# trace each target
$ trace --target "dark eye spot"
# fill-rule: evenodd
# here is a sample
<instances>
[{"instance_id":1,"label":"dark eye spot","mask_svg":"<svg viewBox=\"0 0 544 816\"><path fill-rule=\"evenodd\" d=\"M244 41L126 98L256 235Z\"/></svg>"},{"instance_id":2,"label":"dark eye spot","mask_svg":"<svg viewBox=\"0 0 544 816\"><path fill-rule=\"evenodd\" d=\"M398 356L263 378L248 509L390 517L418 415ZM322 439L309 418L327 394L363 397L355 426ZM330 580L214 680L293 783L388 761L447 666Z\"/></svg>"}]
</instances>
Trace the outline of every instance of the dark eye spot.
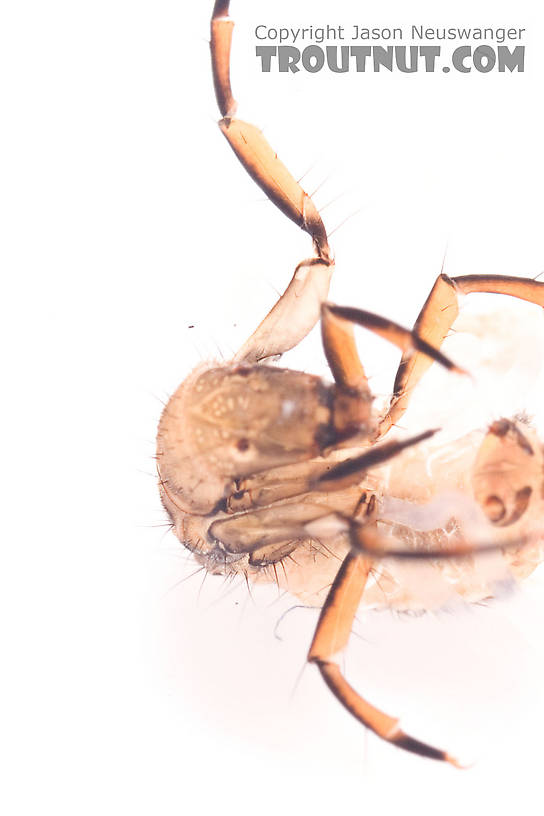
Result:
<instances>
[{"instance_id":1,"label":"dark eye spot","mask_svg":"<svg viewBox=\"0 0 544 816\"><path fill-rule=\"evenodd\" d=\"M248 450L250 446L248 439L244 438L242 438L237 441L236 445L237 449L241 452L244 452Z\"/></svg>"}]
</instances>

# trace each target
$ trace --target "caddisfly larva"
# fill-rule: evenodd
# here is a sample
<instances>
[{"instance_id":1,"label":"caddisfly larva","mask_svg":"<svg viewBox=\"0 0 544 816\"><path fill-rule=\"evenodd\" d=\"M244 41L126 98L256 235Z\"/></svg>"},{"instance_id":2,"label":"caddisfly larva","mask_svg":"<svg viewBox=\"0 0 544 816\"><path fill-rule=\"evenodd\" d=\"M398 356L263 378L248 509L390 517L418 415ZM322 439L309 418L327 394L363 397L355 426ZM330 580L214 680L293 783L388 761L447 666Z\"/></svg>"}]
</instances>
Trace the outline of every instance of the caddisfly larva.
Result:
<instances>
[{"instance_id":1,"label":"caddisfly larva","mask_svg":"<svg viewBox=\"0 0 544 816\"><path fill-rule=\"evenodd\" d=\"M406 412L414 391L433 362L455 373L465 373L439 348L459 315L458 298L486 291L544 306L544 283L525 278L488 275L438 276L411 331L372 312L327 301L334 262L325 225L311 197L303 190L255 126L238 119L229 74L232 27L228 0L216 0L211 21L211 56L221 130L241 164L274 204L312 238L315 255L299 263L285 292L230 362L201 364L187 377L168 402L159 424L157 458L161 497L179 539L211 573L244 574L253 580L277 580L302 597L315 597L328 586L308 660L316 664L331 691L356 718L382 738L408 751L457 764L449 754L413 738L400 729L397 719L372 706L346 682L336 658L346 645L359 604L407 609L439 608L452 592L473 602L491 595L505 568L515 579L525 577L542 559L544 498L543 447L534 429L516 418L503 418L444 444L437 443L434 429L406 438L389 439L390 432ZM354 326L361 326L397 346L403 352L388 405L382 413L373 408L373 396L354 340ZM334 382L330 384L315 376L266 363L297 345L320 319L325 356ZM338 558L315 560L314 553L323 547ZM278 577L276 564L286 567Z\"/></svg>"}]
</instances>

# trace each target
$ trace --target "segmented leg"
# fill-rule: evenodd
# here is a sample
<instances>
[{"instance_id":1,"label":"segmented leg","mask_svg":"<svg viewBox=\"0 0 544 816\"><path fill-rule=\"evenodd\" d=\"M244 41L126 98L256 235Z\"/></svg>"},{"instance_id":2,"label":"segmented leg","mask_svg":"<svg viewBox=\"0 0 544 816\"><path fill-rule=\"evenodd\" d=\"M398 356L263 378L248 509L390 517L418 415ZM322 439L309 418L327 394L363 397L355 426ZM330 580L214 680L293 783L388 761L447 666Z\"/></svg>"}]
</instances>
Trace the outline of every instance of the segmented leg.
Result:
<instances>
[{"instance_id":1,"label":"segmented leg","mask_svg":"<svg viewBox=\"0 0 544 816\"><path fill-rule=\"evenodd\" d=\"M475 543L464 542L460 545L441 548L412 549L408 547L400 548L391 547L375 527L352 519L344 519L345 527L348 531L353 551L365 556L379 559L390 558L406 560L449 560L489 554L499 551L517 550L527 544L537 541L541 534L541 530L535 530L529 535L519 535L514 538L489 541L479 541ZM310 522L308 529L313 528Z\"/></svg>"},{"instance_id":2,"label":"segmented leg","mask_svg":"<svg viewBox=\"0 0 544 816\"><path fill-rule=\"evenodd\" d=\"M417 549L392 546L366 518L363 522L353 518L360 504L362 490L357 483L338 487L330 492L303 494L273 506L252 510L216 520L209 527L208 536L217 543L229 554L247 554L286 541L325 540L345 533L348 537L353 552L373 559L393 558L407 560L449 560L495 552L499 550L516 550L539 537L541 530L528 535L486 542L480 541L473 545L467 542L454 547Z\"/></svg>"},{"instance_id":3,"label":"segmented leg","mask_svg":"<svg viewBox=\"0 0 544 816\"><path fill-rule=\"evenodd\" d=\"M343 388L370 395L370 391L367 378L357 350L352 322L337 314L332 304L323 304L321 312L321 328L324 351L332 374L336 383Z\"/></svg>"},{"instance_id":4,"label":"segmented leg","mask_svg":"<svg viewBox=\"0 0 544 816\"><path fill-rule=\"evenodd\" d=\"M381 738L403 749L433 759L445 761L458 765L456 761L445 752L413 738L399 728L399 720L388 715L368 702L351 687L342 674L334 657L347 646L353 622L363 594L371 566L373 561L355 552L350 552L346 557L333 583L322 610L308 656L308 661L316 663L328 687L349 712L364 725L369 728Z\"/></svg>"},{"instance_id":5,"label":"segmented leg","mask_svg":"<svg viewBox=\"0 0 544 816\"><path fill-rule=\"evenodd\" d=\"M369 448L364 454L338 462L336 447L334 461L322 457L265 471L236 481L235 488L226 498L224 509L229 516L212 523L209 534L231 552L251 552L265 540L274 542L288 534L291 539L305 539L311 534L307 525L326 516L337 515L338 517L325 534L333 532L349 532L349 523L360 502L362 489L361 484L370 469L393 458L407 448L420 443L436 432L431 430L402 441L393 441ZM323 532L317 527L314 531L318 538Z\"/></svg>"},{"instance_id":6,"label":"segmented leg","mask_svg":"<svg viewBox=\"0 0 544 816\"><path fill-rule=\"evenodd\" d=\"M471 275L451 278L441 273L436 281L414 325L413 331L421 338L436 347L440 347L457 317L459 313L458 294L467 294L478 292L509 295L544 307L544 283L529 279L507 276ZM400 419L407 409L412 392L433 361L419 350L415 353L404 351L395 380L393 394L388 411L380 423L378 436L382 436Z\"/></svg>"},{"instance_id":7,"label":"segmented leg","mask_svg":"<svg viewBox=\"0 0 544 816\"><path fill-rule=\"evenodd\" d=\"M322 306L322 312L326 317L328 312L339 319L359 325L375 333L399 348L408 356L413 355L416 351L427 359L430 364L434 359L445 367L457 373L467 373L439 351L432 341L428 341L418 330L417 323L412 331L408 330L388 319L370 312L351 307L343 307L327 303ZM350 355L354 352L349 348Z\"/></svg>"},{"instance_id":8,"label":"segmented leg","mask_svg":"<svg viewBox=\"0 0 544 816\"><path fill-rule=\"evenodd\" d=\"M281 354L297 345L318 322L322 303L326 300L334 267L332 263L315 258L304 261L298 265L291 281L285 291L255 331L242 346L235 356L234 361L250 364L258 363L272 356Z\"/></svg>"},{"instance_id":9,"label":"segmented leg","mask_svg":"<svg viewBox=\"0 0 544 816\"><path fill-rule=\"evenodd\" d=\"M410 331L393 322L375 314L355 308L338 306L330 303L324 303L321 309L323 346L332 373L337 385L335 397L335 426L339 444L345 439L347 444L366 444L376 436L376 430L371 412L372 397L364 369L356 347L353 330L353 324L359 325L377 334L407 352L413 353L416 349L432 360L436 360L448 369L463 373L457 366L437 349L423 339L414 331Z\"/></svg>"},{"instance_id":10,"label":"segmented leg","mask_svg":"<svg viewBox=\"0 0 544 816\"><path fill-rule=\"evenodd\" d=\"M328 491L341 489L361 482L368 470L393 458L407 448L420 443L433 436L438 430L432 429L420 434L401 441L387 442L379 446L374 446L358 456L347 459L337 464L328 467L326 471L318 474L311 483L311 489L318 491Z\"/></svg>"},{"instance_id":11,"label":"segmented leg","mask_svg":"<svg viewBox=\"0 0 544 816\"><path fill-rule=\"evenodd\" d=\"M326 299L333 267L325 227L313 201L277 156L259 129L253 125L234 117L237 107L232 92L230 80L230 50L234 23L229 17L229 0L216 0L211 21L211 50L213 77L217 101L222 117L219 127L242 165L267 196L283 213L311 236L318 257L302 263L297 267L293 278L285 292L255 332L241 348L235 359L250 363L254 363L292 348L304 337L318 321L320 304Z\"/></svg>"},{"instance_id":12,"label":"segmented leg","mask_svg":"<svg viewBox=\"0 0 544 816\"><path fill-rule=\"evenodd\" d=\"M303 541L311 538L306 527L326 517L332 516L336 517L335 526L340 530L345 527L344 517L353 515L361 496L361 490L356 487L331 494L314 497L309 501L307 496L270 507L250 511L216 521L210 526L209 535L221 544L228 553L250 553L258 549L287 540Z\"/></svg>"},{"instance_id":13,"label":"segmented leg","mask_svg":"<svg viewBox=\"0 0 544 816\"><path fill-rule=\"evenodd\" d=\"M212 68L217 101L223 118L218 124L239 160L249 174L283 213L311 235L318 255L326 261L330 261L329 249L325 227L313 202L279 159L259 129L244 121L234 118L237 106L233 96L230 81L230 52L234 22L228 17L230 0L216 0L211 21L211 46Z\"/></svg>"},{"instance_id":14,"label":"segmented leg","mask_svg":"<svg viewBox=\"0 0 544 816\"><path fill-rule=\"evenodd\" d=\"M391 442L370 450L367 454L335 465L323 460L311 460L281 469L287 478L282 482L272 470L243 480L235 493L226 499L226 510L234 515L213 521L209 529L209 535L231 553L248 553L262 546L267 546L285 539L307 540L309 526L325 517L336 516L332 524L335 533L350 530L345 521L353 516L361 498L360 484L368 468L391 459L407 447L417 444L432 435L432 430L401 442ZM274 504L259 508L259 503L270 503L272 498Z\"/></svg>"}]
</instances>

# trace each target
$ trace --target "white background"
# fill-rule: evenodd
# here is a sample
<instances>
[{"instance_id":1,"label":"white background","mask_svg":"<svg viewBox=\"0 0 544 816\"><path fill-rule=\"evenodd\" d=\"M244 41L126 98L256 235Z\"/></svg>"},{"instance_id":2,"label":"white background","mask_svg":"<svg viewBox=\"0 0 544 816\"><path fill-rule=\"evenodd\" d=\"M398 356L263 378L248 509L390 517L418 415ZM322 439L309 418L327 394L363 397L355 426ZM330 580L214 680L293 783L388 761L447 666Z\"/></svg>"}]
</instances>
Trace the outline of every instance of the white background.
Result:
<instances>
[{"instance_id":1,"label":"white background","mask_svg":"<svg viewBox=\"0 0 544 816\"><path fill-rule=\"evenodd\" d=\"M516 596L500 604L410 621L384 613L366 617L346 656L350 680L393 714L402 714L407 730L478 764L464 773L396 751L363 731L331 698L310 666L297 683L318 611L297 609L273 632L281 612L294 603L270 590L250 599L244 586L227 595L220 578L180 580L195 569L166 527L156 492L153 456L155 430L163 401L199 360L231 355L265 313L309 249L309 239L275 210L243 172L217 129L207 47L209 3L149 2L38 3L21 0L3 5L0 35L4 382L4 521L1 576L3 797L5 813L282 813L303 812L458 813L509 807L531 814L540 810L544 661L541 633L544 580L538 572ZM446 256L445 272L536 275L544 269L542 230L542 90L544 82L544 14L534 2L391 2L376 4L239 0L231 5L235 21L233 84L242 115L261 126L280 156L315 195L323 216L332 231L337 264L331 299L380 312L407 324L413 321ZM527 27L525 74L263 74L254 55L254 25L399 25L412 23ZM391 385L396 356L365 337L364 356L379 395ZM286 365L324 372L317 335L284 359ZM522 392L505 376L497 377L505 406L491 405L489 415L521 407ZM520 361L530 352L530 334L519 347Z\"/></svg>"}]
</instances>

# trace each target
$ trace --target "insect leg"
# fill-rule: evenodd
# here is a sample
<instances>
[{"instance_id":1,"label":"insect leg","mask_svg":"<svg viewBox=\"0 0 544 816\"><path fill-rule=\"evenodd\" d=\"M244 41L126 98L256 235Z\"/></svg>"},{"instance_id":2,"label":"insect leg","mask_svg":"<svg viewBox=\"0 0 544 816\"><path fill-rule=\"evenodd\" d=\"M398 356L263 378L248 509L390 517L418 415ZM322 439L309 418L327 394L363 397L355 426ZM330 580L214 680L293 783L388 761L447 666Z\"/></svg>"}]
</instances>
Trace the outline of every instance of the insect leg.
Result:
<instances>
[{"instance_id":1,"label":"insect leg","mask_svg":"<svg viewBox=\"0 0 544 816\"><path fill-rule=\"evenodd\" d=\"M464 558L488 554L500 551L511 550L515 551L530 543L536 542L542 534L542 530L535 530L529 535L520 535L515 538L473 543L463 540L457 545L440 548L412 549L408 547L398 548L391 547L383 536L378 533L375 525L364 524L350 519L346 519L346 526L349 530L350 539L353 550L360 552L363 556L383 559L390 558L408 560L446 560Z\"/></svg>"},{"instance_id":2,"label":"insect leg","mask_svg":"<svg viewBox=\"0 0 544 816\"><path fill-rule=\"evenodd\" d=\"M391 441L378 446L373 446L358 456L352 457L328 467L326 471L317 475L311 483L311 489L319 491L327 491L340 489L353 485L359 484L366 474L368 470L384 463L395 457L407 448L420 443L433 436L438 430L434 429L400 441Z\"/></svg>"},{"instance_id":3,"label":"insect leg","mask_svg":"<svg viewBox=\"0 0 544 816\"><path fill-rule=\"evenodd\" d=\"M367 426L370 415L370 404L372 399L366 375L356 347L353 330L353 324L359 325L377 334L400 348L408 358L417 351L431 362L435 359L447 368L461 373L465 373L430 343L420 337L416 331L410 331L391 321L373 313L350 307L337 306L331 303L324 303L321 308L322 328L322 339L326 357L338 388L343 416L339 419L339 430L342 423L348 430L364 420Z\"/></svg>"},{"instance_id":4,"label":"insect leg","mask_svg":"<svg viewBox=\"0 0 544 816\"><path fill-rule=\"evenodd\" d=\"M375 314L355 308L338 306L331 303L324 303L321 308L322 326L322 338L325 354L336 383L335 408L335 426L339 437L352 441L357 434L357 429L363 429L363 437L367 441L376 437L377 433L371 413L372 396L368 384L367 378L356 347L353 329L353 324L357 324L375 333L397 346L407 355L413 355L416 350L431 360L436 360L449 369L462 373L463 371L431 344L422 339L416 331L410 331L392 321Z\"/></svg>"},{"instance_id":5,"label":"insect leg","mask_svg":"<svg viewBox=\"0 0 544 816\"><path fill-rule=\"evenodd\" d=\"M249 553L264 546L269 546L283 540L307 540L311 538L307 528L324 518L330 518L333 523L334 530L344 531L346 527L345 518L351 518L357 507L361 496L361 490L356 484L330 494L304 495L291 501L277 502L272 506L249 511L218 519L211 524L208 535L213 540L219 543L230 553Z\"/></svg>"},{"instance_id":6,"label":"insect leg","mask_svg":"<svg viewBox=\"0 0 544 816\"><path fill-rule=\"evenodd\" d=\"M242 165L267 196L283 213L311 236L317 256L298 265L287 289L254 333L244 344L235 357L239 361L254 363L292 348L309 332L318 321L320 305L327 297L331 275L334 267L331 257L325 227L314 203L279 158L257 127L234 117L236 106L230 83L230 50L234 23L229 17L229 0L216 0L211 19L211 46L212 67L217 103L223 118L219 122L219 127Z\"/></svg>"},{"instance_id":7,"label":"insect leg","mask_svg":"<svg viewBox=\"0 0 544 816\"><path fill-rule=\"evenodd\" d=\"M263 190L269 198L283 213L311 235L318 257L330 262L330 254L325 227L313 202L279 159L259 129L247 122L234 118L237 105L233 97L230 80L230 50L234 23L229 16L229 0L216 0L211 18L211 50L213 78L217 101L222 117L219 126L236 155L248 173Z\"/></svg>"},{"instance_id":8,"label":"insect leg","mask_svg":"<svg viewBox=\"0 0 544 816\"><path fill-rule=\"evenodd\" d=\"M237 480L236 487L225 499L225 508L228 513L232 513L266 506L307 493L324 493L333 492L335 496L347 487L358 487L369 469L390 460L408 447L418 444L434 435L435 430L430 430L400 441L390 441L377 446L368 446L366 451L358 456L346 458L342 461L320 458L262 472L250 477Z\"/></svg>"},{"instance_id":9,"label":"insect leg","mask_svg":"<svg viewBox=\"0 0 544 816\"><path fill-rule=\"evenodd\" d=\"M233 116L237 106L232 94L230 79L230 56L232 36L234 25L234 21L229 18L229 10L230 0L216 0L212 13L210 46L211 50L213 79L217 103L222 116Z\"/></svg>"},{"instance_id":10,"label":"insect leg","mask_svg":"<svg viewBox=\"0 0 544 816\"><path fill-rule=\"evenodd\" d=\"M328 364L335 381L341 387L370 395L370 391L367 378L357 350L352 322L337 314L331 304L323 304L321 312L321 328L323 345Z\"/></svg>"},{"instance_id":11,"label":"insect leg","mask_svg":"<svg viewBox=\"0 0 544 816\"><path fill-rule=\"evenodd\" d=\"M413 738L400 729L399 720L388 715L368 702L351 687L342 674L334 657L347 645L355 615L363 594L372 562L358 553L353 552L347 555L332 585L322 610L308 656L308 661L316 663L326 684L335 696L354 717L384 740L408 751L433 759L447 761L454 765L459 764L445 752Z\"/></svg>"},{"instance_id":12,"label":"insect leg","mask_svg":"<svg viewBox=\"0 0 544 816\"><path fill-rule=\"evenodd\" d=\"M445 367L457 373L467 373L457 366L436 347L417 332L417 326L411 331L404 328L395 322L376 314L351 307L343 307L328 303L322 306L322 312L326 320L329 313L337 318L357 324L375 333L399 348L408 356L413 355L416 350L429 360L429 365L434 359Z\"/></svg>"},{"instance_id":13,"label":"insect leg","mask_svg":"<svg viewBox=\"0 0 544 816\"><path fill-rule=\"evenodd\" d=\"M544 307L544 283L529 279L505 276L472 275L453 278L440 274L436 281L414 325L413 331L424 340L436 347L440 347L457 317L459 313L458 294L481 292L510 295L539 305ZM378 436L382 436L397 422L407 409L412 391L433 362L429 357L418 351L414 354L404 352L395 380L393 394L388 411L380 423Z\"/></svg>"},{"instance_id":14,"label":"insect leg","mask_svg":"<svg viewBox=\"0 0 544 816\"><path fill-rule=\"evenodd\" d=\"M242 346L234 357L235 361L253 364L272 356L281 354L297 345L318 322L322 303L327 299L334 264L315 258L301 262L297 267L291 281L285 291L255 331Z\"/></svg>"},{"instance_id":15,"label":"insect leg","mask_svg":"<svg viewBox=\"0 0 544 816\"><path fill-rule=\"evenodd\" d=\"M509 295L539 305L544 308L544 282L540 282L530 279L513 276L470 275L451 278L458 291L464 294L479 292Z\"/></svg>"}]
</instances>

